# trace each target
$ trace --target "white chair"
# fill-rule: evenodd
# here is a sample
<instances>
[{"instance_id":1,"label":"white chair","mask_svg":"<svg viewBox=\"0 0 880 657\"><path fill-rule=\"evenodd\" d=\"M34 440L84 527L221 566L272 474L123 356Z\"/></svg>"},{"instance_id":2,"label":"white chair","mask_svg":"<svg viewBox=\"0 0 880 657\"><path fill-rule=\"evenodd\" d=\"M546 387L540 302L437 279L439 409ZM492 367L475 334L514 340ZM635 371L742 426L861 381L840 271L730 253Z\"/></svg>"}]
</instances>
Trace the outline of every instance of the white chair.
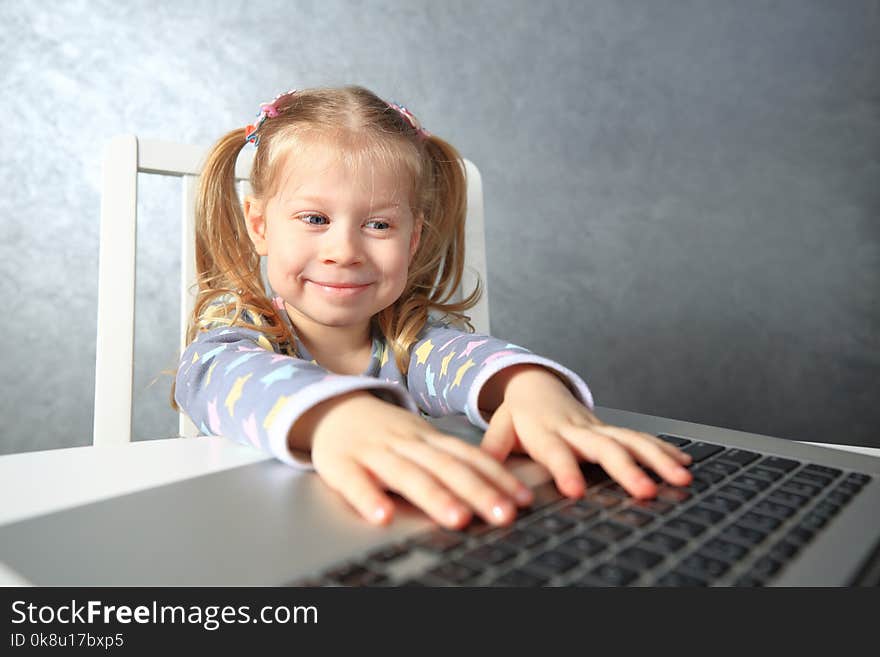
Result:
<instances>
[{"instance_id":1,"label":"white chair","mask_svg":"<svg viewBox=\"0 0 880 657\"><path fill-rule=\"evenodd\" d=\"M137 175L141 173L180 177L182 181L180 323L180 349L185 348L186 328L195 298L194 227L194 209L199 173L208 149L196 146L140 139L133 135L121 135L112 139L104 151L99 256L99 275L93 444L98 445L124 444L131 441L132 422L136 229L137 215ZM466 264L462 285L457 295L460 300L462 290L473 291L476 274L482 280L483 294L478 305L469 311L475 331L490 333L482 187L480 173L474 164L465 159L468 186L467 193ZM247 183L253 152L249 145L239 157L235 173L241 191ZM197 436L199 431L184 414L180 414L180 436Z\"/></svg>"}]
</instances>

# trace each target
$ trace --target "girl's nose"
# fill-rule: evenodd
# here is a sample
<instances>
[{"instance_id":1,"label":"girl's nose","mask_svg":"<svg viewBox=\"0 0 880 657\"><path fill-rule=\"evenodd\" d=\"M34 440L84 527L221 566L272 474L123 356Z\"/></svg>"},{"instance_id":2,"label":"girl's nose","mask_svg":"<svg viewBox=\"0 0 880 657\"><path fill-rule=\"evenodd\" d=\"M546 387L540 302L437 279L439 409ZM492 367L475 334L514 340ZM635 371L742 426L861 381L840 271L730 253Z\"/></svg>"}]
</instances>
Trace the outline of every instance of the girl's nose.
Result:
<instances>
[{"instance_id":1,"label":"girl's nose","mask_svg":"<svg viewBox=\"0 0 880 657\"><path fill-rule=\"evenodd\" d=\"M321 251L321 260L325 262L332 262L343 265L358 263L362 260L362 251L360 237L356 229L354 231L346 229L337 224L338 231L330 230L325 233Z\"/></svg>"}]
</instances>

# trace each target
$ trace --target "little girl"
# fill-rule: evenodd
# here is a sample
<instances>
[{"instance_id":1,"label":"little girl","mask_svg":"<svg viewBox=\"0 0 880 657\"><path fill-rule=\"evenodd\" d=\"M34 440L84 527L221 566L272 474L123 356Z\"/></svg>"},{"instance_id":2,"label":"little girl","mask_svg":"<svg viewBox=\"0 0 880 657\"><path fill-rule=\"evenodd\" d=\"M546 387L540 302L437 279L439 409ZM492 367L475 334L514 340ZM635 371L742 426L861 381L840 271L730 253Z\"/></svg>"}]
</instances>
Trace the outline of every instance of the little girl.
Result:
<instances>
[{"instance_id":1,"label":"little girl","mask_svg":"<svg viewBox=\"0 0 880 657\"><path fill-rule=\"evenodd\" d=\"M447 528L463 528L474 510L492 524L508 524L533 494L501 464L512 450L524 452L548 468L562 494L578 498L586 487L577 460L599 463L634 497L653 497L657 487L635 462L643 463L675 486L690 483L689 456L654 436L606 424L594 416L592 395L581 377L563 366L493 336L476 334L464 312L478 303L480 287L459 303L450 301L463 275L466 183L460 155L450 144L423 129L411 112L360 87L291 91L262 106L256 123L224 135L211 150L202 173L196 211L198 296L175 383L175 401L205 434L220 434L262 449L294 467L313 468L370 522L389 523L394 506L385 489L399 493ZM460 412L486 433L479 448L436 430L420 413L434 417ZM253 193L238 201L233 171L239 151L250 141L256 149L250 181ZM263 284L260 259L265 255L268 287Z\"/></svg>"}]
</instances>

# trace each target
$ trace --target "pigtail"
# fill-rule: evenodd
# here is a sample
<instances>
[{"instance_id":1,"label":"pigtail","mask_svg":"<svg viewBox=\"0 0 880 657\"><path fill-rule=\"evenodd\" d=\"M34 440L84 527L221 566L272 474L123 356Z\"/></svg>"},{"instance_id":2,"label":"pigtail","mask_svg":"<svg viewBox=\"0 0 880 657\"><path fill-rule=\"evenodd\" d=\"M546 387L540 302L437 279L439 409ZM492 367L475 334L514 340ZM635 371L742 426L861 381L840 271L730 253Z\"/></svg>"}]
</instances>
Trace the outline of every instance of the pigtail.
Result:
<instances>
[{"instance_id":1,"label":"pigtail","mask_svg":"<svg viewBox=\"0 0 880 657\"><path fill-rule=\"evenodd\" d=\"M419 205L424 217L420 244L411 263L408 286L396 303L380 312L375 320L392 349L399 371L406 376L409 363L409 350L428 321L429 311L433 310L453 319L451 323L471 333L475 331L468 316L462 312L474 307L482 296L482 284L478 277L476 289L459 302L454 297L463 277L465 258L465 225L467 210L467 188L464 164L457 150L441 138L432 135L424 137L423 183Z\"/></svg>"},{"instance_id":2,"label":"pigtail","mask_svg":"<svg viewBox=\"0 0 880 657\"><path fill-rule=\"evenodd\" d=\"M260 260L247 233L242 206L236 190L235 167L237 158L245 143L245 130L239 129L228 133L219 140L209 152L200 177L195 210L195 260L198 289L193 313L188 329L188 341L194 340L199 330L215 325L219 321L232 325L244 323L252 325L277 343L290 341L286 329L270 300L266 297L260 267ZM222 298L224 307L219 311L206 312ZM246 310L250 321L241 321Z\"/></svg>"}]
</instances>

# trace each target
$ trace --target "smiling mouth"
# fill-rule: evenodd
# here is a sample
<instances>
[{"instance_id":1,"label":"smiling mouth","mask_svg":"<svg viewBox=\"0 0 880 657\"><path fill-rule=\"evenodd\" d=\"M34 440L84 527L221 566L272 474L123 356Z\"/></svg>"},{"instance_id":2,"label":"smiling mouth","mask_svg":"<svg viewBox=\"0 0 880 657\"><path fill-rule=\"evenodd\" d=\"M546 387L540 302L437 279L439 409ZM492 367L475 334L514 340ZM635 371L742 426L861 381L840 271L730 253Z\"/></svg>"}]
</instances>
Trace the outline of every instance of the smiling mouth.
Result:
<instances>
[{"instance_id":1,"label":"smiling mouth","mask_svg":"<svg viewBox=\"0 0 880 657\"><path fill-rule=\"evenodd\" d=\"M372 283L363 284L341 283L324 283L307 280L308 283L322 292L337 297L344 297L353 296L367 289Z\"/></svg>"},{"instance_id":2,"label":"smiling mouth","mask_svg":"<svg viewBox=\"0 0 880 657\"><path fill-rule=\"evenodd\" d=\"M316 285L323 287L328 287L344 289L351 288L355 288L364 287L370 284L368 283L363 284L353 283L339 283L329 282L309 281Z\"/></svg>"}]
</instances>

